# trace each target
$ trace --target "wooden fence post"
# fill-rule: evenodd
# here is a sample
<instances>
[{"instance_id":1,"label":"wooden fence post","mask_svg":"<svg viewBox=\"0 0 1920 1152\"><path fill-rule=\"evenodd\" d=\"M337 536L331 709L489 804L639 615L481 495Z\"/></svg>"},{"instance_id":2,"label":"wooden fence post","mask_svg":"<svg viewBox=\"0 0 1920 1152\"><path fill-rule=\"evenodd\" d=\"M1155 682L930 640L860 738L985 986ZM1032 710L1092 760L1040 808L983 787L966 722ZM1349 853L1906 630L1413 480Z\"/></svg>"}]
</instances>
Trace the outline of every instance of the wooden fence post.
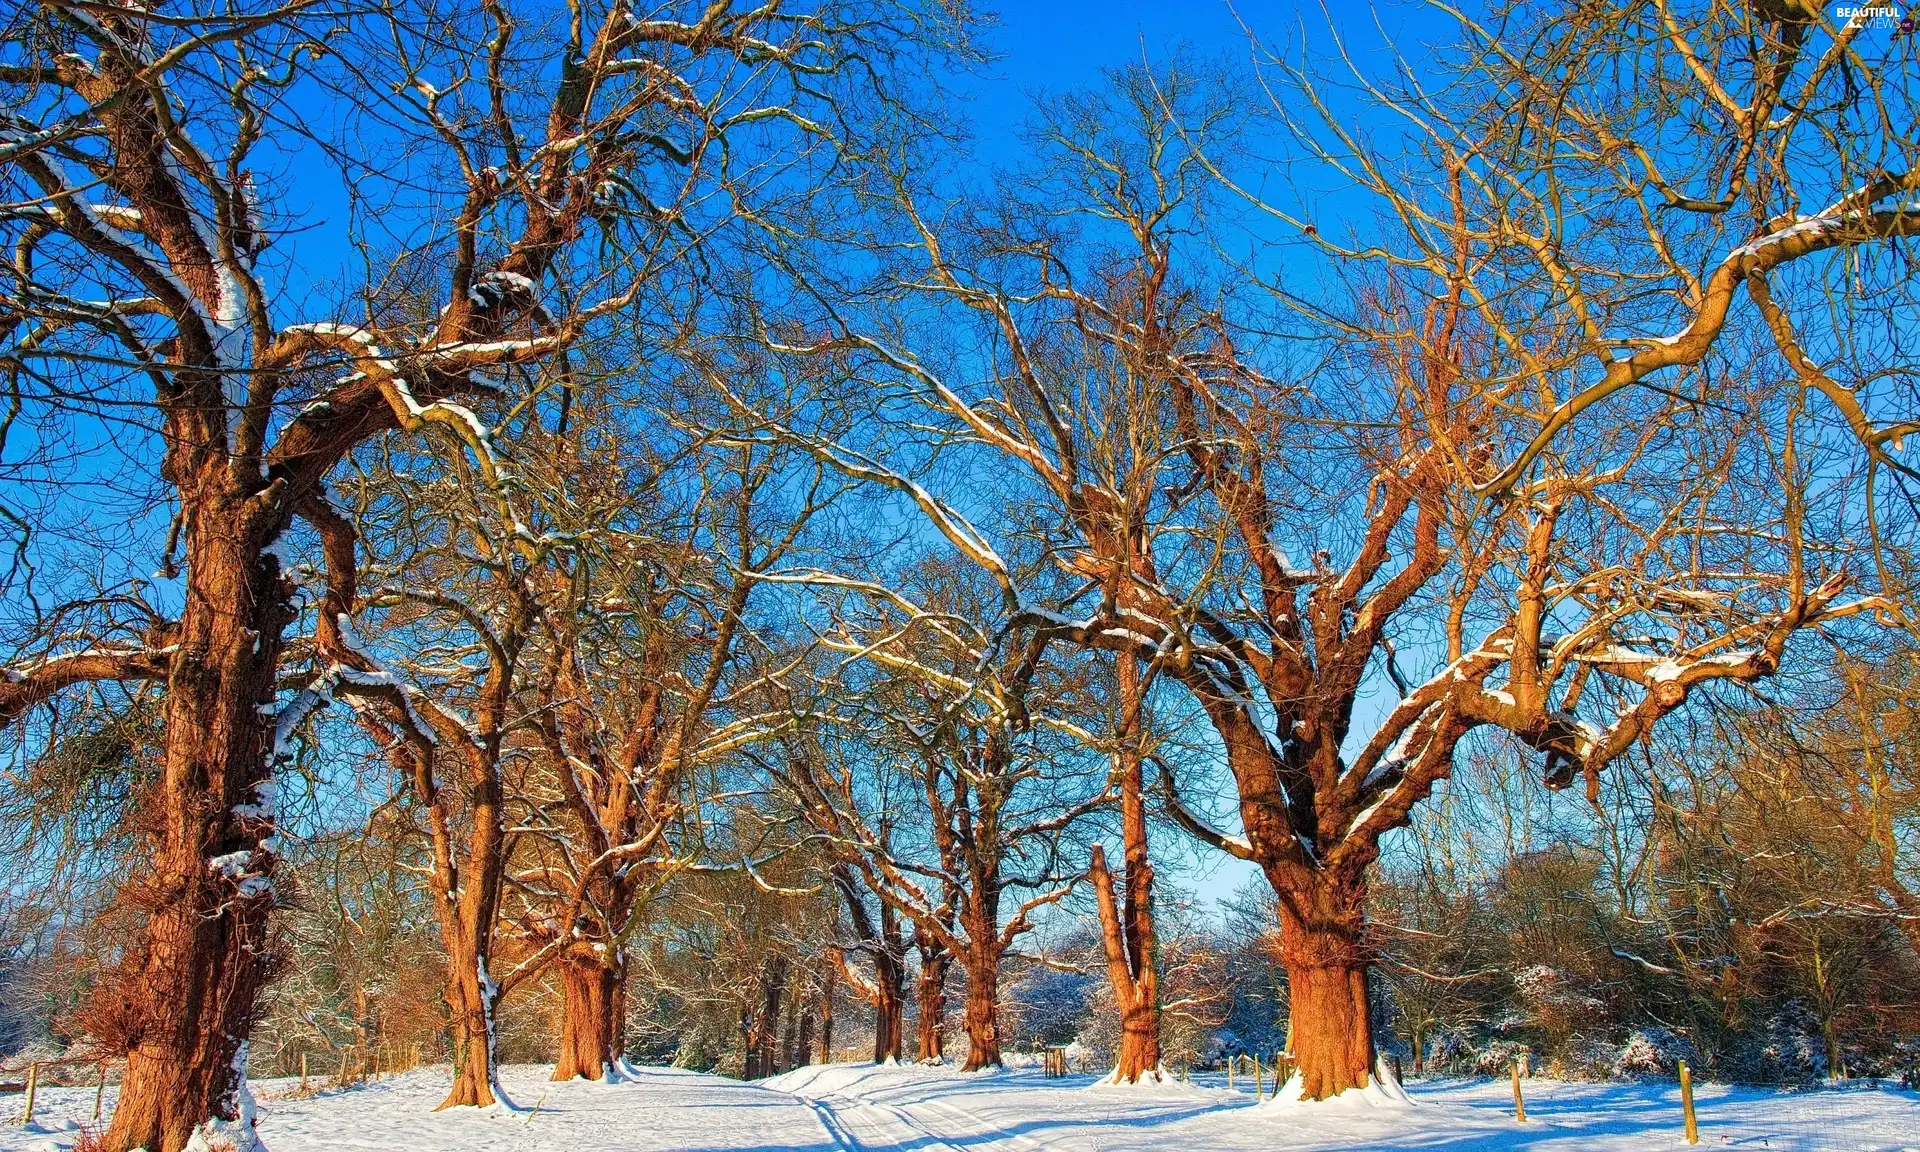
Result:
<instances>
[{"instance_id":1,"label":"wooden fence post","mask_svg":"<svg viewBox=\"0 0 1920 1152\"><path fill-rule=\"evenodd\" d=\"M1512 1076L1512 1088L1517 1122L1525 1123L1526 1115L1521 1086L1521 1073L1520 1062L1516 1059L1511 1066Z\"/></svg>"},{"instance_id":2,"label":"wooden fence post","mask_svg":"<svg viewBox=\"0 0 1920 1152\"><path fill-rule=\"evenodd\" d=\"M32 1122L37 1092L37 1084L39 1076L40 1064L36 1061L30 1065L27 1082L24 1114L22 1123L29 1126Z\"/></svg>"},{"instance_id":3,"label":"wooden fence post","mask_svg":"<svg viewBox=\"0 0 1920 1152\"><path fill-rule=\"evenodd\" d=\"M1678 1066L1679 1081L1683 1110L1686 1143L1690 1145L1698 1144L1699 1140L1690 1071L1686 1063L1682 1060Z\"/></svg>"},{"instance_id":4,"label":"wooden fence post","mask_svg":"<svg viewBox=\"0 0 1920 1152\"><path fill-rule=\"evenodd\" d=\"M1263 1070L1260 1058L1256 1053L1253 1057L1255 1081L1255 1100L1261 1099L1263 1094L1262 1083Z\"/></svg>"},{"instance_id":5,"label":"wooden fence post","mask_svg":"<svg viewBox=\"0 0 1920 1152\"><path fill-rule=\"evenodd\" d=\"M300 1059L300 1085L299 1089L302 1096L308 1095L309 1091L308 1052L302 1051Z\"/></svg>"}]
</instances>

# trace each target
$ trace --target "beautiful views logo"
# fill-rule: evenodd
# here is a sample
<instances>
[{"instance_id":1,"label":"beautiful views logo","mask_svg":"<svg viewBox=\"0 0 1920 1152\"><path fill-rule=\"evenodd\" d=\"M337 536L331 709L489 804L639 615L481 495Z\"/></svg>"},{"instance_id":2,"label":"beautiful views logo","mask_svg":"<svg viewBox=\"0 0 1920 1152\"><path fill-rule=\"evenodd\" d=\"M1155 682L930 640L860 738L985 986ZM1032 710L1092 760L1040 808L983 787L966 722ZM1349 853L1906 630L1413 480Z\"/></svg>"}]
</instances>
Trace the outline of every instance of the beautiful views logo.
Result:
<instances>
[{"instance_id":1,"label":"beautiful views logo","mask_svg":"<svg viewBox=\"0 0 1920 1152\"><path fill-rule=\"evenodd\" d=\"M1851 27L1910 33L1915 29L1915 20L1896 5L1867 5L1842 3L1836 5L1832 10L1835 21L1844 27Z\"/></svg>"}]
</instances>

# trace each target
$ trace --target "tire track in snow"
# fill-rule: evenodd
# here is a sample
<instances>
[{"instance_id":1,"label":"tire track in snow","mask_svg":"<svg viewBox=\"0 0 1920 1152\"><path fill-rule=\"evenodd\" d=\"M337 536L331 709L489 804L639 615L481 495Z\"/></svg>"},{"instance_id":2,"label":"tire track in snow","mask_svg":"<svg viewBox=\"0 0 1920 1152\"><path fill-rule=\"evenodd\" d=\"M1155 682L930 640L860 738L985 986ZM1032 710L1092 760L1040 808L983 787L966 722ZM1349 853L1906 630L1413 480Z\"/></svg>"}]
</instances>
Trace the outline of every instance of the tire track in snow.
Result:
<instances>
[{"instance_id":1,"label":"tire track in snow","mask_svg":"<svg viewBox=\"0 0 1920 1152\"><path fill-rule=\"evenodd\" d=\"M861 1152L861 1147L846 1129L833 1109L818 1099L807 1097L796 1097L810 1109L828 1139L844 1152Z\"/></svg>"},{"instance_id":2,"label":"tire track in snow","mask_svg":"<svg viewBox=\"0 0 1920 1152\"><path fill-rule=\"evenodd\" d=\"M958 1138L967 1140L969 1149L980 1147L982 1143L1017 1149L1042 1150L1046 1146L1033 1138L981 1120L976 1116L956 1106L937 1100L918 1100L913 1106L960 1121L970 1129L953 1134ZM879 1105L892 1112L910 1126L931 1135L932 1131L900 1109L892 1105Z\"/></svg>"},{"instance_id":3,"label":"tire track in snow","mask_svg":"<svg viewBox=\"0 0 1920 1152\"><path fill-rule=\"evenodd\" d=\"M911 1149L915 1152L971 1152L956 1147L941 1134L923 1125L898 1108L857 1096L847 1098L843 1105L828 1097L795 1096L809 1107L829 1138L845 1152L867 1152L871 1149ZM888 1120L905 1132L888 1132Z\"/></svg>"},{"instance_id":4,"label":"tire track in snow","mask_svg":"<svg viewBox=\"0 0 1920 1152\"><path fill-rule=\"evenodd\" d=\"M962 1152L948 1140L948 1136L935 1132L909 1113L902 1107L870 1100L870 1106L884 1111L895 1118L897 1122L928 1139L932 1146L947 1149L951 1152ZM959 1133L957 1137L969 1140L968 1151L981 1147L981 1137L989 1144L1000 1144L1013 1135L993 1128L990 1132Z\"/></svg>"}]
</instances>

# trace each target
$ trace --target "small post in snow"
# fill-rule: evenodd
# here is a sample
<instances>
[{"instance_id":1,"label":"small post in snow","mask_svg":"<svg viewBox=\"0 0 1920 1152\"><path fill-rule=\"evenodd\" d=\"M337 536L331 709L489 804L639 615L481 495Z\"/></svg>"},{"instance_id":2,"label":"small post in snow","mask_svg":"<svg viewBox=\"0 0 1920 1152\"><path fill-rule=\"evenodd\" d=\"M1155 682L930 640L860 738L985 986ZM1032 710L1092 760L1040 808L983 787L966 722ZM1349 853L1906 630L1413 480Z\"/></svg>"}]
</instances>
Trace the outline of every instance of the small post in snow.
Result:
<instances>
[{"instance_id":1,"label":"small post in snow","mask_svg":"<svg viewBox=\"0 0 1920 1152\"><path fill-rule=\"evenodd\" d=\"M304 1051L301 1053L300 1072L300 1092L302 1096L309 1095L308 1070L308 1053Z\"/></svg>"},{"instance_id":2,"label":"small post in snow","mask_svg":"<svg viewBox=\"0 0 1920 1152\"><path fill-rule=\"evenodd\" d=\"M1256 1100L1261 1099L1263 1094L1262 1087L1262 1065L1259 1057L1256 1053L1253 1057L1255 1080L1255 1096Z\"/></svg>"},{"instance_id":3,"label":"small post in snow","mask_svg":"<svg viewBox=\"0 0 1920 1152\"><path fill-rule=\"evenodd\" d=\"M1240 1057L1237 1055L1230 1055L1227 1066L1227 1089L1232 1090L1234 1086L1234 1074L1236 1065Z\"/></svg>"},{"instance_id":4,"label":"small post in snow","mask_svg":"<svg viewBox=\"0 0 1920 1152\"><path fill-rule=\"evenodd\" d=\"M1521 1073L1519 1060L1515 1059L1511 1067L1512 1077L1512 1086L1517 1122L1525 1123L1526 1119L1525 1109L1521 1086Z\"/></svg>"},{"instance_id":5,"label":"small post in snow","mask_svg":"<svg viewBox=\"0 0 1920 1152\"><path fill-rule=\"evenodd\" d=\"M97 1122L101 1116L104 1092L107 1078L107 1062L103 1058L99 1065L99 1076L96 1093L96 1099L93 1112L93 1119Z\"/></svg>"},{"instance_id":6,"label":"small post in snow","mask_svg":"<svg viewBox=\"0 0 1920 1152\"><path fill-rule=\"evenodd\" d=\"M22 1121L23 1125L32 1125L37 1091L37 1083L39 1078L40 1064L36 1061L30 1065L26 1087L25 1109Z\"/></svg>"},{"instance_id":7,"label":"small post in snow","mask_svg":"<svg viewBox=\"0 0 1920 1152\"><path fill-rule=\"evenodd\" d=\"M1686 1143L1690 1145L1699 1144L1699 1139L1690 1072L1685 1060L1678 1063L1678 1072L1683 1111Z\"/></svg>"}]
</instances>

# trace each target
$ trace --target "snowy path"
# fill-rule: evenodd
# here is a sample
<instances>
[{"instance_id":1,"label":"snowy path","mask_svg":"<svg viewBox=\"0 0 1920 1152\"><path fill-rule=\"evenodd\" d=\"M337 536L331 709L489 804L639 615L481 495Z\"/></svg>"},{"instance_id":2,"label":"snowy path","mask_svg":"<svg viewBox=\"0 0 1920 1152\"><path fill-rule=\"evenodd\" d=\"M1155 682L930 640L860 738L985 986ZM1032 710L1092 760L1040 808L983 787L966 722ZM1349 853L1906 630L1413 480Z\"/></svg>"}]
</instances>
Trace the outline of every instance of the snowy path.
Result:
<instances>
[{"instance_id":1,"label":"snowy path","mask_svg":"<svg viewBox=\"0 0 1920 1152\"><path fill-rule=\"evenodd\" d=\"M432 1111L448 1087L446 1070L426 1069L352 1089L298 1098L287 1081L256 1082L262 1136L272 1152L922 1152L1273 1152L1326 1152L1361 1149L1455 1152L1631 1152L1683 1148L1677 1091L1672 1084L1583 1084L1527 1080L1528 1124L1514 1122L1507 1082L1449 1081L1415 1085L1413 1108L1378 1108L1342 1102L1302 1109L1263 1105L1218 1083L1135 1090L1091 1087L1091 1076L1048 1081L1031 1072L966 1075L951 1069L883 1068L862 1064L806 1068L754 1084L682 1071L645 1068L633 1082L612 1085L548 1082L545 1067L508 1067L502 1079L524 1112ZM1920 1152L1920 1095L1887 1089L1775 1092L1701 1085L1701 1147L1784 1152ZM92 1113L93 1088L42 1090L33 1128L0 1122L0 1152L67 1152ZM21 1097L0 1098L0 1117L17 1116Z\"/></svg>"}]
</instances>

